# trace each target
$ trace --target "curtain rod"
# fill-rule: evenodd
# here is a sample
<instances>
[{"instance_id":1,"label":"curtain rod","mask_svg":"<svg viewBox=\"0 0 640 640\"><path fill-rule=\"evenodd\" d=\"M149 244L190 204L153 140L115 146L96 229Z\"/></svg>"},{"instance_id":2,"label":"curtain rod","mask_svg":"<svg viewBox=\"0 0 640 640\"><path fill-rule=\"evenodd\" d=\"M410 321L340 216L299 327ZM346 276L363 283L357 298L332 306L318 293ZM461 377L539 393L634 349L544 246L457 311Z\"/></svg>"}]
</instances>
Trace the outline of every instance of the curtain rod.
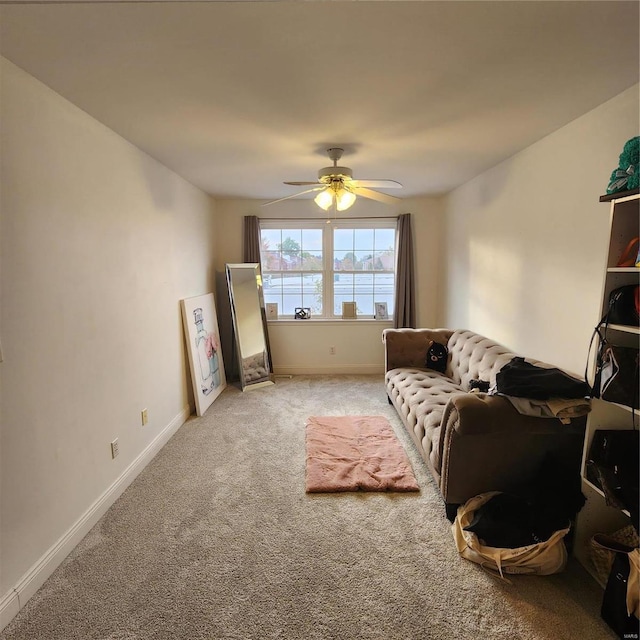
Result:
<instances>
[{"instance_id":1,"label":"curtain rod","mask_svg":"<svg viewBox=\"0 0 640 640\"><path fill-rule=\"evenodd\" d=\"M367 216L351 218L332 218L328 216L321 217L323 216L309 218L293 217L289 218L271 217L265 217L255 216L261 220L288 221L311 220L311 221L318 220L320 221L329 219L330 220L338 220L342 221L355 220L353 221L362 220L373 219L377 220L382 219L391 219L396 220L404 213L397 216Z\"/></svg>"}]
</instances>

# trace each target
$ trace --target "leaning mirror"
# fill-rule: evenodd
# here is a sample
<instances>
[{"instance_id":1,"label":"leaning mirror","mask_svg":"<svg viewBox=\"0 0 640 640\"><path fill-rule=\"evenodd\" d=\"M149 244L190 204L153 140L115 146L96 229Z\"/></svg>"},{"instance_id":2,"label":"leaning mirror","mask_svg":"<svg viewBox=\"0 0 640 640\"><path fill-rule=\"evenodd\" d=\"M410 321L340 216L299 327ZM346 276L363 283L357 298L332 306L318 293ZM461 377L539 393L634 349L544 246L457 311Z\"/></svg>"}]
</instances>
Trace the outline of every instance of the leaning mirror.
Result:
<instances>
[{"instance_id":1,"label":"leaning mirror","mask_svg":"<svg viewBox=\"0 0 640 640\"><path fill-rule=\"evenodd\" d=\"M226 271L238 364L240 381L243 391L262 386L273 384L273 376L267 329L266 316L262 287L262 277L259 263L243 263L241 264L226 264Z\"/></svg>"}]
</instances>

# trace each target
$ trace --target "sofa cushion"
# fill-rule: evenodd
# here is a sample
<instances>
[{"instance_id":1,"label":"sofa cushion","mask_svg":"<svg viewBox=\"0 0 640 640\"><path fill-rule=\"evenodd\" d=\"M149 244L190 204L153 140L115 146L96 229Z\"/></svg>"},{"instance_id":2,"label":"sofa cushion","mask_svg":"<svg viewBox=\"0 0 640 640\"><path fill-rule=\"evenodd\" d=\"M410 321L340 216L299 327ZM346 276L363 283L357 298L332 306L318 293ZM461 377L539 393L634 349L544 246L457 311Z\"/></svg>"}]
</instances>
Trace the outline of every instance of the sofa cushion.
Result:
<instances>
[{"instance_id":1,"label":"sofa cushion","mask_svg":"<svg viewBox=\"0 0 640 640\"><path fill-rule=\"evenodd\" d=\"M439 475L441 466L439 441L440 435L440 426L444 410L452 394L465 393L461 386L446 376L435 371L418 368L403 368L389 370L386 375L386 386L389 397L393 400L418 448L427 455L434 471Z\"/></svg>"}]
</instances>

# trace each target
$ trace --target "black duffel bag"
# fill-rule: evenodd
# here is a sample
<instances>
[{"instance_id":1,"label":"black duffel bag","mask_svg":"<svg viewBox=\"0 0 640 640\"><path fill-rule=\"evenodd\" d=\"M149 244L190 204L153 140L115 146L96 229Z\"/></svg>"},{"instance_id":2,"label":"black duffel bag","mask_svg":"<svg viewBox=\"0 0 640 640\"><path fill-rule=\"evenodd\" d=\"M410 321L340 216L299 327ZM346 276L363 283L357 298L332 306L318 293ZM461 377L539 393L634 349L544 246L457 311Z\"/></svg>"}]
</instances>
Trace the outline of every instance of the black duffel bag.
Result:
<instances>
[{"instance_id":1,"label":"black duffel bag","mask_svg":"<svg viewBox=\"0 0 640 640\"><path fill-rule=\"evenodd\" d=\"M589 385L584 381L573 377L555 367L549 368L539 367L528 362L522 357L514 357L496 373L496 389L498 393L510 396L542 400L553 398L579 399L589 396L591 392Z\"/></svg>"}]
</instances>

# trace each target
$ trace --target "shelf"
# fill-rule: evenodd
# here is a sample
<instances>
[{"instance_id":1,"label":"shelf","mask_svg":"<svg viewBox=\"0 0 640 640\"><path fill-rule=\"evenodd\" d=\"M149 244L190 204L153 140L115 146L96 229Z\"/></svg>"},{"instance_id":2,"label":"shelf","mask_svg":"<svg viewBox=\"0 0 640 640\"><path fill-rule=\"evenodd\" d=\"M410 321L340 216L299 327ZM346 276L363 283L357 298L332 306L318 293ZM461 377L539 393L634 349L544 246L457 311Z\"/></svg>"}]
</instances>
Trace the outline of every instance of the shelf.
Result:
<instances>
[{"instance_id":1,"label":"shelf","mask_svg":"<svg viewBox=\"0 0 640 640\"><path fill-rule=\"evenodd\" d=\"M583 482L602 497L605 498L605 494L604 493L598 486L594 484L585 477L583 475ZM630 517L630 513L627 509L622 509L621 512L628 517Z\"/></svg>"},{"instance_id":2,"label":"shelf","mask_svg":"<svg viewBox=\"0 0 640 640\"><path fill-rule=\"evenodd\" d=\"M627 406L593 398L592 409L587 418L581 466L582 488L587 501L577 517L574 551L578 559L594 578L598 579L590 555L590 542L594 534L613 532L629 525L630 515L629 510L620 510L608 504L604 492L586 477L588 459L595 432L602 430L632 430L640 411ZM602 270L601 317L608 313L610 293L619 287L636 284L639 280L640 268L635 266L627 267L617 266L620 261L636 257L626 255L630 241L640 235L639 213L640 190L635 190L600 196L600 202L609 202L610 222L607 247L607 258ZM612 334L606 338L618 346L637 348L640 327L616 324L608 324L605 329ZM595 367L594 359L589 359L592 373Z\"/></svg>"},{"instance_id":3,"label":"shelf","mask_svg":"<svg viewBox=\"0 0 640 640\"><path fill-rule=\"evenodd\" d=\"M605 400L602 400L602 402L606 402L608 404L630 413L634 413L636 415L640 416L640 411L639 409L635 409L626 405L619 404L617 403L609 402Z\"/></svg>"},{"instance_id":4,"label":"shelf","mask_svg":"<svg viewBox=\"0 0 640 640\"><path fill-rule=\"evenodd\" d=\"M627 333L636 334L640 335L640 327L636 327L628 325L607 324L606 327L607 330L613 330Z\"/></svg>"},{"instance_id":5,"label":"shelf","mask_svg":"<svg viewBox=\"0 0 640 640\"><path fill-rule=\"evenodd\" d=\"M599 197L599 202L609 202L613 200L619 200L627 198L630 199L634 199L634 195L636 198L640 192L640 189L631 189L633 190L622 191L610 194L606 194Z\"/></svg>"}]
</instances>

